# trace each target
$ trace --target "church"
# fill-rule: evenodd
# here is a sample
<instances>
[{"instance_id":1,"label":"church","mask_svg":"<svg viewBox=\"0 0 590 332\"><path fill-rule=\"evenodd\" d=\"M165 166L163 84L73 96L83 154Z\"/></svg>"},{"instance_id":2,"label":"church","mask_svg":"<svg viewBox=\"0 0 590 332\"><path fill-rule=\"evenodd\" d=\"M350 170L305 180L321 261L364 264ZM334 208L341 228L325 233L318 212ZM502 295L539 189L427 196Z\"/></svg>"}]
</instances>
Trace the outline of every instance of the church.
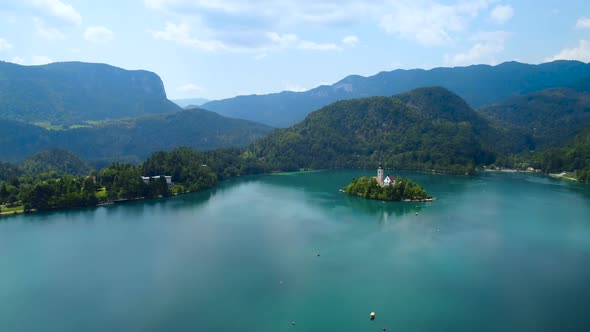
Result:
<instances>
[{"instance_id":1,"label":"church","mask_svg":"<svg viewBox=\"0 0 590 332\"><path fill-rule=\"evenodd\" d=\"M378 168L376 180L379 185L384 186L395 185L396 181L395 177L388 175L384 178L384 172L383 168L381 164L380 163Z\"/></svg>"}]
</instances>

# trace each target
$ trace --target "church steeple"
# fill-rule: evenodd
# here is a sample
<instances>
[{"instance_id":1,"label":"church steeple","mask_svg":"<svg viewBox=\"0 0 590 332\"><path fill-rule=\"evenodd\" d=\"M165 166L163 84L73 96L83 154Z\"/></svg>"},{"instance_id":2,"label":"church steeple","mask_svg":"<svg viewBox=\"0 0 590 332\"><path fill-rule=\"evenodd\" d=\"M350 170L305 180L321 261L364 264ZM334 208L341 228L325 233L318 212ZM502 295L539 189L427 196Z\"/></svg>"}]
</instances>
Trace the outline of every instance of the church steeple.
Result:
<instances>
[{"instance_id":1,"label":"church steeple","mask_svg":"<svg viewBox=\"0 0 590 332\"><path fill-rule=\"evenodd\" d=\"M383 185L384 175L384 171L381 163L380 162L377 172L377 182L381 185Z\"/></svg>"}]
</instances>

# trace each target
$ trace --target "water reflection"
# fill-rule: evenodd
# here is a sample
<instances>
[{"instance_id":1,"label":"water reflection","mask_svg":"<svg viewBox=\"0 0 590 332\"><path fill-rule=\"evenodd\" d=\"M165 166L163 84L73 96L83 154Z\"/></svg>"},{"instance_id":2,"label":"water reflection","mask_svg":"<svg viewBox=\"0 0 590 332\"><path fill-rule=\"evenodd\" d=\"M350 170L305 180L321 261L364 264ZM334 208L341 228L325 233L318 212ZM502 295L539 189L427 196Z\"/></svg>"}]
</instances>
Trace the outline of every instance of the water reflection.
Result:
<instances>
[{"instance_id":1,"label":"water reflection","mask_svg":"<svg viewBox=\"0 0 590 332\"><path fill-rule=\"evenodd\" d=\"M347 195L343 195L347 206L350 206L353 210L376 216L376 217L380 224L387 223L392 216L399 217L408 214L413 214L420 213L427 205L433 203L411 202L391 202L372 200L349 196Z\"/></svg>"}]
</instances>

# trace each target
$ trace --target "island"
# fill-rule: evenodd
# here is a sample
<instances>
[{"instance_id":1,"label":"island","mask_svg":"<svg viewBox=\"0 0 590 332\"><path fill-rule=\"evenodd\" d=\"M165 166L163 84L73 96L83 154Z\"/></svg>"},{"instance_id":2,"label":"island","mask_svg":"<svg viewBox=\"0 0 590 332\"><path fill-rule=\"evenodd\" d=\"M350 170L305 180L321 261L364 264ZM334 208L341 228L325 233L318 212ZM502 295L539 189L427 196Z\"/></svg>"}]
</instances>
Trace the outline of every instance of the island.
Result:
<instances>
[{"instance_id":1,"label":"island","mask_svg":"<svg viewBox=\"0 0 590 332\"><path fill-rule=\"evenodd\" d=\"M390 201L431 201L433 200L421 186L409 179L405 179L388 175L383 178L383 167L379 165L376 177L367 177L353 178L351 182L342 191L347 194L364 198L377 200Z\"/></svg>"}]
</instances>

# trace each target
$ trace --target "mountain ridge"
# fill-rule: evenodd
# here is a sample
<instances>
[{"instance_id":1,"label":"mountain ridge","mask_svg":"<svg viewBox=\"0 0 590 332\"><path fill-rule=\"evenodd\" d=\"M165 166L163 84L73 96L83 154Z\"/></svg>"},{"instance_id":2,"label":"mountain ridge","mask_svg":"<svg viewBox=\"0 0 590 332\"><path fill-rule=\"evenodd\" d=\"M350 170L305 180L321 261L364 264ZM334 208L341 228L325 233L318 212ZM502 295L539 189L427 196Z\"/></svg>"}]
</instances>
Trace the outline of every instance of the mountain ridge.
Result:
<instances>
[{"instance_id":1,"label":"mountain ridge","mask_svg":"<svg viewBox=\"0 0 590 332\"><path fill-rule=\"evenodd\" d=\"M494 66L486 65L477 65L450 68L440 67L427 70L419 69L384 71L371 76L350 75L331 85L324 85L302 92L284 91L270 94L241 96L208 102L201 107L227 116L251 120L279 127L287 127L304 119L306 115L313 111L338 100L378 96L391 96L425 86L442 86L459 95L473 107L496 103L512 97L552 87L565 86L590 75L590 64L574 61L559 60L538 65L527 64L511 61Z\"/></svg>"},{"instance_id":2,"label":"mountain ridge","mask_svg":"<svg viewBox=\"0 0 590 332\"><path fill-rule=\"evenodd\" d=\"M0 118L15 120L31 123L45 121L55 124L79 124L85 121L113 119L159 113L164 113L181 110L181 108L167 99L162 79L156 74L145 70L128 70L102 63L68 62L59 62L35 66L26 66L0 61Z\"/></svg>"}]
</instances>

